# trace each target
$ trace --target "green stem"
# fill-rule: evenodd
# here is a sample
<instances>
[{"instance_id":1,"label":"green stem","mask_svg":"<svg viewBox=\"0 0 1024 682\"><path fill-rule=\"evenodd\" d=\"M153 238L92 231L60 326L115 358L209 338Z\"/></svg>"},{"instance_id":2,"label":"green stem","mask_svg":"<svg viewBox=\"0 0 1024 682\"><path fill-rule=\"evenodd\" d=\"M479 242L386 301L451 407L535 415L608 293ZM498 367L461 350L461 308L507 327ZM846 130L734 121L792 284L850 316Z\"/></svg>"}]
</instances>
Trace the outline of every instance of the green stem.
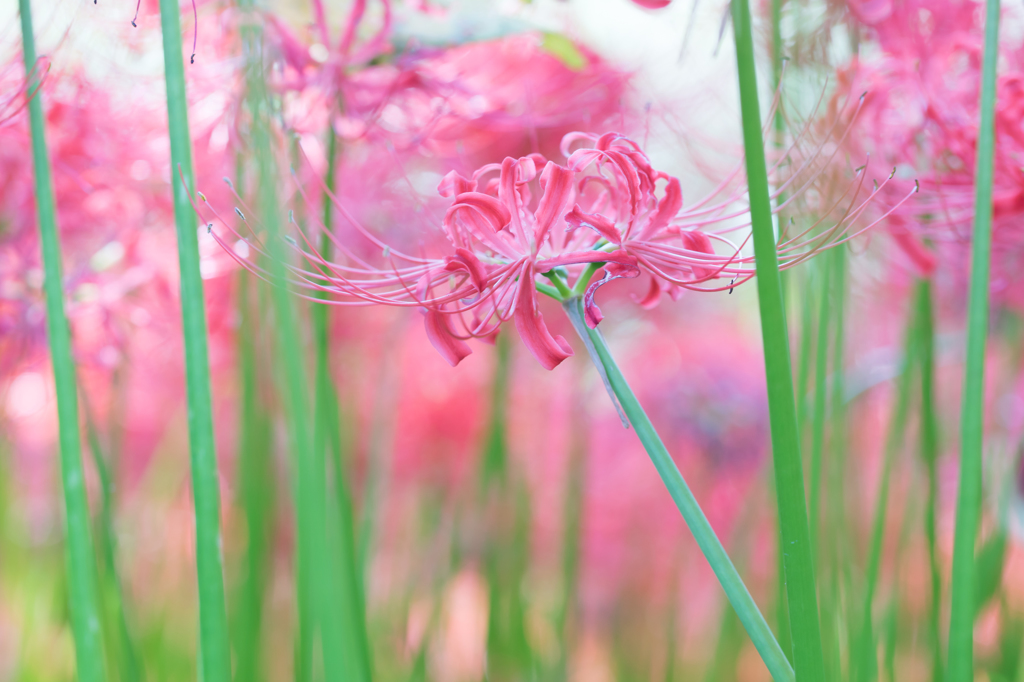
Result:
<instances>
[{"instance_id":1,"label":"green stem","mask_svg":"<svg viewBox=\"0 0 1024 682\"><path fill-rule=\"evenodd\" d=\"M762 137L749 4L748 0L732 0L732 12L737 59L744 142L762 330L779 517L785 552L785 568L795 670L800 682L818 682L825 678L813 559L810 545L805 494L786 324L772 221L770 196Z\"/></svg>"},{"instance_id":2,"label":"green stem","mask_svg":"<svg viewBox=\"0 0 1024 682\"><path fill-rule=\"evenodd\" d=\"M985 44L980 101L980 120L975 177L975 216L972 240L972 262L968 312L967 347L961 423L960 476L953 557L951 607L947 678L951 682L968 682L973 679L974 563L975 544L980 514L984 412L984 385L985 353L989 308L988 298L992 209L993 153L995 138L994 117L1000 0L986 0Z\"/></svg>"},{"instance_id":3,"label":"green stem","mask_svg":"<svg viewBox=\"0 0 1024 682\"><path fill-rule=\"evenodd\" d=\"M262 629L263 601L268 579L273 531L274 491L270 444L273 440L270 422L259 397L258 363L254 338L256 330L249 291L255 282L244 269L238 276L238 307L240 311L240 324L238 330L239 383L240 402L238 463L239 499L246 521L247 544L242 580L238 597L235 626L236 648L235 682L248 682L260 679L260 641ZM244 187L240 179L235 186Z\"/></svg>"},{"instance_id":4,"label":"green stem","mask_svg":"<svg viewBox=\"0 0 1024 682\"><path fill-rule=\"evenodd\" d=\"M178 3L174 0L160 0L160 4L171 158L171 179L180 269L180 289L185 358L192 482L196 522L196 553L199 600L201 673L204 682L229 682L231 675L231 661L221 553L220 498L212 414L207 341L207 328L202 280L200 275L196 217L189 200L194 184Z\"/></svg>"},{"instance_id":5,"label":"green stem","mask_svg":"<svg viewBox=\"0 0 1024 682\"><path fill-rule=\"evenodd\" d=\"M943 682L943 660L941 648L941 607L942 579L939 565L937 539L939 434L934 402L934 323L932 286L929 279L920 279L917 283L915 293L915 306L917 310L921 375L921 416L920 453L926 467L927 485L927 497L924 516L925 534L927 539L931 586L928 630L932 656L932 682Z\"/></svg>"},{"instance_id":6,"label":"green stem","mask_svg":"<svg viewBox=\"0 0 1024 682\"><path fill-rule=\"evenodd\" d=\"M898 378L895 409L886 440L878 492L873 519L868 561L863 613L863 622L860 635L859 661L855 667L860 681L867 682L877 677L876 645L873 630L872 609L880 566L892 467L904 436L909 409L912 372L917 363L919 317L915 308L907 329L901 370Z\"/></svg>"},{"instance_id":7,"label":"green stem","mask_svg":"<svg viewBox=\"0 0 1024 682\"><path fill-rule=\"evenodd\" d=\"M55 202L46 142L41 92L36 92L28 104L35 182L35 196L45 277L44 281L47 315L47 329L52 361L57 402L62 486L64 495L71 627L75 646L78 679L82 682L99 682L106 679L106 675L96 582L96 567L90 528L90 516L82 462L75 369L72 357L70 331L64 308L64 292L59 234L57 230ZM26 74L32 74L36 61L33 25L29 0L19 0L24 59Z\"/></svg>"},{"instance_id":8,"label":"green stem","mask_svg":"<svg viewBox=\"0 0 1024 682\"><path fill-rule=\"evenodd\" d=\"M123 682L135 682L143 678L139 655L128 624L120 576L116 558L116 538L113 519L113 504L114 488L113 477L87 399L83 392L82 402L86 425L87 440L100 484L100 508L97 520L97 538L102 558L103 576L111 603L112 615L116 620L118 643L118 661L119 679Z\"/></svg>"},{"instance_id":9,"label":"green stem","mask_svg":"<svg viewBox=\"0 0 1024 682\"><path fill-rule=\"evenodd\" d=\"M828 363L829 351L828 347L830 314L831 309L830 288L832 270L830 258L819 259L821 279L818 289L820 297L815 357L814 405L811 426L812 434L810 460L809 501L809 529L813 556L818 558L821 515L820 509L821 472L827 414Z\"/></svg>"},{"instance_id":10,"label":"green stem","mask_svg":"<svg viewBox=\"0 0 1024 682\"><path fill-rule=\"evenodd\" d=\"M351 494L338 417L338 398L331 378L329 325L331 306L315 304L311 310L316 351L316 418L314 451L324 458L330 451L334 472L334 494L328 515L330 552L328 557L333 567L331 573L337 579L327 581L329 611L324 622L324 647L332 640L342 646L346 680L367 681L371 678L371 664L366 626L360 562L355 547ZM333 204L325 195L323 209L324 230L321 236L320 252L325 260L330 260L332 245L328 232L331 228ZM325 183L333 192L338 151L336 134L328 130L328 162ZM337 629L332 638L328 636L330 626Z\"/></svg>"},{"instance_id":11,"label":"green stem","mask_svg":"<svg viewBox=\"0 0 1024 682\"><path fill-rule=\"evenodd\" d=\"M579 297L571 297L562 304L578 335L595 349L594 363L606 373L612 390L681 513L700 549L711 566L744 627L776 682L789 682L795 679L792 668L761 613L690 489L612 357L602 334L587 327L584 321L582 301Z\"/></svg>"}]
</instances>

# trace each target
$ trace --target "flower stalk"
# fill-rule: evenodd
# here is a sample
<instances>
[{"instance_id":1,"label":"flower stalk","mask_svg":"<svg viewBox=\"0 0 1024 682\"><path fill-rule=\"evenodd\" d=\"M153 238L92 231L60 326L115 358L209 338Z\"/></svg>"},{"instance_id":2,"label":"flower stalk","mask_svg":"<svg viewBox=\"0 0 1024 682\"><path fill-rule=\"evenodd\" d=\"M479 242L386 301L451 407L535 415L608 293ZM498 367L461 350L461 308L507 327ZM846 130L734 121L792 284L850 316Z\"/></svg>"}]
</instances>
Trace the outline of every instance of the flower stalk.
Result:
<instances>
[{"instance_id":1,"label":"flower stalk","mask_svg":"<svg viewBox=\"0 0 1024 682\"><path fill-rule=\"evenodd\" d=\"M580 337L588 348L593 349L591 356L599 372L606 376L610 388L644 447L704 555L714 571L737 615L776 682L791 682L795 679L793 670L767 623L692 492L614 360L602 334L586 325L583 301L577 296L571 296L563 300L562 306Z\"/></svg>"},{"instance_id":2,"label":"flower stalk","mask_svg":"<svg viewBox=\"0 0 1024 682\"><path fill-rule=\"evenodd\" d=\"M199 628L201 677L206 682L228 682L231 678L231 662L221 550L220 505L219 481L213 428L204 291L200 272L196 218L189 199L194 184L178 3L173 0L161 0L160 5L168 119L172 167L172 188L180 270L180 290L185 358L190 454L196 529L196 554L199 601Z\"/></svg>"},{"instance_id":3,"label":"flower stalk","mask_svg":"<svg viewBox=\"0 0 1024 682\"><path fill-rule=\"evenodd\" d=\"M814 566L809 535L806 501L786 321L773 225L771 201L764 151L749 4L748 0L733 0L732 9L752 229L762 330L777 497L783 546L787 548L784 561L795 671L799 682L814 682L825 678Z\"/></svg>"},{"instance_id":4,"label":"flower stalk","mask_svg":"<svg viewBox=\"0 0 1024 682\"><path fill-rule=\"evenodd\" d=\"M35 197L45 278L46 315L57 402L62 486L64 494L68 581L71 626L75 647L78 679L82 682L102 682L107 679L96 585L96 568L82 458L75 368L72 356L69 324L65 313L60 241L56 223L56 211L40 93L38 89L28 102L35 183ZM35 71L36 55L30 0L19 0L24 62L27 78Z\"/></svg>"},{"instance_id":5,"label":"flower stalk","mask_svg":"<svg viewBox=\"0 0 1024 682\"><path fill-rule=\"evenodd\" d=\"M967 682L974 678L973 643L975 572L975 547L980 515L984 413L984 387L985 353L989 312L989 288L995 131L994 123L1000 4L999 0L986 0L985 41L980 98L980 119L977 148L971 278L968 309L967 345L961 423L960 477L953 556L951 602L947 676L948 682Z\"/></svg>"}]
</instances>

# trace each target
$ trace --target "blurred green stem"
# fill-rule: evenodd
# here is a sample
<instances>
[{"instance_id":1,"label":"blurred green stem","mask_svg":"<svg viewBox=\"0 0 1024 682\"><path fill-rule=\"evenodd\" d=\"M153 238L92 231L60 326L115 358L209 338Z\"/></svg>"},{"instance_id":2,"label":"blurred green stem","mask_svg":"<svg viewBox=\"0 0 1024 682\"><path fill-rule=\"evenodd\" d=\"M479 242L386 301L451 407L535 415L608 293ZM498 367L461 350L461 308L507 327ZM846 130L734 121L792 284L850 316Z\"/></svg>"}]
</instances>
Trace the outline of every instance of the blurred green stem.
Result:
<instances>
[{"instance_id":1,"label":"blurred green stem","mask_svg":"<svg viewBox=\"0 0 1024 682\"><path fill-rule=\"evenodd\" d=\"M821 279L818 283L819 307L815 359L814 404L811 421L812 438L811 442L809 492L809 530L813 557L818 557L821 516L820 504L822 479L821 473L825 434L825 425L827 420L829 352L828 343L831 305L830 288L832 268L831 258L827 255L816 262Z\"/></svg>"},{"instance_id":2,"label":"blurred green stem","mask_svg":"<svg viewBox=\"0 0 1024 682\"><path fill-rule=\"evenodd\" d=\"M938 492L938 477L937 462L939 454L939 435L934 400L934 377L935 369L934 346L934 307L931 280L919 279L915 288L915 304L918 322L918 351L920 355L921 381L921 400L920 453L925 465L927 480L927 495L924 517L925 534L927 539L930 576L930 602L927 628L932 652L932 682L943 682L943 662L941 640L942 581L938 557L937 534Z\"/></svg>"},{"instance_id":3,"label":"blurred green stem","mask_svg":"<svg viewBox=\"0 0 1024 682\"><path fill-rule=\"evenodd\" d=\"M975 575L974 554L980 514L984 417L984 372L989 309L988 290L989 286L993 171L993 151L995 140L994 117L1000 5L999 0L986 0L985 42L980 99L980 120L975 171L975 200L971 276L968 310L967 345L961 423L960 475L953 557L951 604L947 676L948 682L969 682L974 679L973 640Z\"/></svg>"},{"instance_id":4,"label":"blurred green stem","mask_svg":"<svg viewBox=\"0 0 1024 682\"><path fill-rule=\"evenodd\" d=\"M576 295L563 301L563 307L577 332L586 345L597 368L606 374L611 388L687 524L699 547L711 566L744 627L776 682L789 682L795 679L790 664L693 494L612 357L603 336L598 330L587 327L584 319L582 299Z\"/></svg>"},{"instance_id":5,"label":"blurred green stem","mask_svg":"<svg viewBox=\"0 0 1024 682\"><path fill-rule=\"evenodd\" d=\"M102 578L106 584L117 627L118 679L122 682L136 682L143 678L139 655L128 624L119 570L116 558L116 537L113 519L113 508L114 484L111 469L101 442L97 427L85 395L83 393L82 402L88 443L100 485L100 499L101 505L97 521L97 534L103 565Z\"/></svg>"},{"instance_id":6,"label":"blurred green stem","mask_svg":"<svg viewBox=\"0 0 1024 682\"><path fill-rule=\"evenodd\" d=\"M825 676L813 557L810 545L805 491L785 314L772 221L772 212L761 125L750 13L748 0L732 0L731 6L736 49L743 133L762 330L779 517L785 552L785 568L795 671L799 682L820 682Z\"/></svg>"},{"instance_id":7,"label":"blurred green stem","mask_svg":"<svg viewBox=\"0 0 1024 682\"><path fill-rule=\"evenodd\" d=\"M212 413L204 294L199 264L196 216L189 199L194 184L178 3L174 0L160 0L163 49L171 158L171 181L179 255L180 287L185 358L192 482L196 522L196 553L200 624L199 631L202 681L207 682L229 682L231 675L231 661L221 553L220 496Z\"/></svg>"},{"instance_id":8,"label":"blurred green stem","mask_svg":"<svg viewBox=\"0 0 1024 682\"><path fill-rule=\"evenodd\" d=\"M915 307L912 311L911 319L906 331L906 338L900 372L897 379L895 405L886 440L871 533L863 610L863 619L859 640L859 659L854 667L859 682L868 682L877 678L877 658L872 616L873 603L880 568L892 468L904 437L909 409L912 375L917 362L918 343L920 323L919 314Z\"/></svg>"},{"instance_id":9,"label":"blurred green stem","mask_svg":"<svg viewBox=\"0 0 1024 682\"><path fill-rule=\"evenodd\" d=\"M235 682L254 682L260 678L260 645L263 617L263 602L272 555L271 550L275 504L270 444L272 440L271 422L261 404L255 341L257 330L254 320L250 292L255 282L248 272L242 270L237 280L240 321L238 339L240 413L239 420L238 475L240 501L246 521L247 545L241 586L238 597L235 626L236 648ZM244 185L239 176L237 185L242 192Z\"/></svg>"},{"instance_id":10,"label":"blurred green stem","mask_svg":"<svg viewBox=\"0 0 1024 682\"><path fill-rule=\"evenodd\" d=\"M65 314L60 242L56 221L56 211L45 132L41 93L36 82L34 94L27 93L35 183L35 197L43 261L48 335L56 390L62 483L64 496L71 626L75 647L78 679L82 682L101 682L106 676L98 598L96 588L96 569L82 459L75 368L72 356L69 324ZM30 0L19 0L25 71L28 79L37 65ZM34 85L26 82L26 91Z\"/></svg>"},{"instance_id":11,"label":"blurred green stem","mask_svg":"<svg viewBox=\"0 0 1024 682\"><path fill-rule=\"evenodd\" d=\"M348 468L341 436L337 393L333 384L330 362L330 305L314 305L311 312L316 353L316 415L314 451L322 457L331 454L329 468L333 468L333 497L326 506L328 521L330 574L335 577L326 582L332 609L337 609L338 643L343 647L342 660L345 667L345 680L370 681L372 667L368 645L361 564L356 548ZM331 260L332 245L329 232L332 227L332 202L329 196L323 196L323 230L320 243L320 253L325 260ZM339 153L336 134L329 126L327 139L328 161L325 184L334 192L336 165ZM326 299L326 293L321 292L320 298Z\"/></svg>"}]
</instances>

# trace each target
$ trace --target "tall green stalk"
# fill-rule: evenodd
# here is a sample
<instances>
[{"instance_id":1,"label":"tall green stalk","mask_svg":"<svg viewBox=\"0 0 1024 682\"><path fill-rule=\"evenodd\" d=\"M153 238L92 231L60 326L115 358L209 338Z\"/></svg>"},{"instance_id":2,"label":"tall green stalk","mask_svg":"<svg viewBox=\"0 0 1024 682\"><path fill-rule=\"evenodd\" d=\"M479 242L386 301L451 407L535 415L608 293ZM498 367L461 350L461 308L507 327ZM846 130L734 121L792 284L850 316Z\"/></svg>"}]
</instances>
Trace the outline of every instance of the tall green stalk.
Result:
<instances>
[{"instance_id":1,"label":"tall green stalk","mask_svg":"<svg viewBox=\"0 0 1024 682\"><path fill-rule=\"evenodd\" d=\"M271 453L272 434L271 421L260 398L257 352L255 341L256 329L250 295L255 283L248 272L240 271L238 279L238 303L240 322L238 330L239 390L240 409L239 422L238 471L239 503L245 516L247 541L243 569L235 607L234 635L236 652L235 681L240 682L255 682L263 677L260 667L260 646L263 618L263 602L269 576L274 512L275 505ZM240 177L236 186L244 187Z\"/></svg>"},{"instance_id":2,"label":"tall green stalk","mask_svg":"<svg viewBox=\"0 0 1024 682\"><path fill-rule=\"evenodd\" d=\"M880 568L892 468L904 437L909 408L913 372L918 363L920 321L916 307L912 310L911 321L907 329L901 370L897 380L895 407L886 440L872 525L861 628L857 652L858 660L853 666L859 682L869 682L877 677L877 658L872 615L874 597Z\"/></svg>"},{"instance_id":3,"label":"tall green stalk","mask_svg":"<svg viewBox=\"0 0 1024 682\"><path fill-rule=\"evenodd\" d=\"M807 513L786 322L773 229L769 187L763 145L749 4L748 0L732 0L732 14L736 49L743 131L766 373L779 520L784 544L787 592L796 676L802 682L818 682L825 678L813 559L809 538Z\"/></svg>"},{"instance_id":4,"label":"tall green stalk","mask_svg":"<svg viewBox=\"0 0 1024 682\"><path fill-rule=\"evenodd\" d=\"M64 290L59 236L56 223L56 213L40 93L35 91L28 104L35 182L35 196L45 277L44 282L47 313L47 329L52 361L57 402L62 485L64 494L70 612L72 630L75 646L78 679L82 682L100 682L106 679L106 674L96 582L96 567L90 528L90 517L82 463L75 367L72 357L70 331L64 308ZM24 59L26 74L32 73L36 63L36 56L30 0L19 0Z\"/></svg>"},{"instance_id":5,"label":"tall green stalk","mask_svg":"<svg viewBox=\"0 0 1024 682\"><path fill-rule=\"evenodd\" d=\"M944 670L941 643L941 612L942 580L939 563L937 538L939 433L934 401L934 376L935 370L934 347L934 323L932 285L929 279L919 279L915 288L915 305L918 322L918 352L920 356L920 368L921 410L919 449L926 468L927 492L924 514L925 533L928 547L930 582L930 599L927 632L932 655L932 682L942 682Z\"/></svg>"},{"instance_id":6,"label":"tall green stalk","mask_svg":"<svg viewBox=\"0 0 1024 682\"><path fill-rule=\"evenodd\" d=\"M83 394L82 401L86 424L87 440L100 484L100 508L96 521L97 543L101 560L101 579L106 588L107 613L116 628L116 642L118 679L122 682L136 682L144 677L138 652L128 624L119 569L116 558L116 537L114 529L113 510L114 482L110 464L108 464L96 425L89 408L88 402Z\"/></svg>"},{"instance_id":7,"label":"tall green stalk","mask_svg":"<svg viewBox=\"0 0 1024 682\"><path fill-rule=\"evenodd\" d=\"M601 333L588 328L584 322L582 300L578 295L564 299L563 307L577 332L588 348L595 364L607 377L609 386L652 461L703 554L714 571L728 598L761 657L776 682L789 682L795 679L789 662L731 560L646 414L616 364Z\"/></svg>"},{"instance_id":8,"label":"tall green stalk","mask_svg":"<svg viewBox=\"0 0 1024 682\"><path fill-rule=\"evenodd\" d=\"M984 414L984 382L985 354L989 309L988 298L992 210L993 154L995 140L994 113L1000 6L999 0L986 0L985 42L980 99L980 121L975 172L975 210L972 243L972 265L968 312L967 346L961 422L960 476L953 558L950 626L947 675L948 682L968 682L973 679L974 567L975 545L980 516Z\"/></svg>"},{"instance_id":9,"label":"tall green stalk","mask_svg":"<svg viewBox=\"0 0 1024 682\"><path fill-rule=\"evenodd\" d=\"M188 420L193 494L196 520L196 556L199 599L201 671L203 682L229 682L231 675L230 648L221 553L220 504L219 485L212 416L205 306L202 280L200 274L196 217L189 200L194 184L178 3L174 0L160 0L163 49L172 168L171 180L178 248L188 410Z\"/></svg>"},{"instance_id":10,"label":"tall green stalk","mask_svg":"<svg viewBox=\"0 0 1024 682\"><path fill-rule=\"evenodd\" d=\"M815 358L814 401L811 422L811 441L809 491L809 530L813 556L818 557L821 516L820 504L822 483L822 462L824 447L828 402L829 336L831 303L830 290L832 267L831 259L826 257L818 261L821 278L818 288L819 294L819 304Z\"/></svg>"},{"instance_id":11,"label":"tall green stalk","mask_svg":"<svg viewBox=\"0 0 1024 682\"><path fill-rule=\"evenodd\" d=\"M331 454L330 462L334 470L333 497L326 506L328 512L329 558L333 580L328 579L329 599L339 621L338 639L343 648L343 662L347 666L344 680L369 681L372 669L366 629L361 563L356 548L347 461L344 457L338 413L338 398L332 381L329 328L331 306L315 305L311 311L316 349L316 416L314 450L324 456ZM320 253L325 260L331 260L332 245L328 232L332 225L332 201L325 195L323 209L324 232L321 236ZM328 164L325 183L333 192L338 151L336 134L328 130Z\"/></svg>"}]
</instances>

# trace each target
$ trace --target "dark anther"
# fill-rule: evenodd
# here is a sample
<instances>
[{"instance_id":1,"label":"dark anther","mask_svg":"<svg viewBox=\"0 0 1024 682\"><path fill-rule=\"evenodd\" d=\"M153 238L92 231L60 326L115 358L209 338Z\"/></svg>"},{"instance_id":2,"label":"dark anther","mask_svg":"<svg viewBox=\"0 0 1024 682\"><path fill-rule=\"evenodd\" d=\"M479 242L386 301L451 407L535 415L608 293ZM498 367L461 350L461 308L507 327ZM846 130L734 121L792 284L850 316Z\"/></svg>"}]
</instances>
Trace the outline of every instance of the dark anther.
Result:
<instances>
[{"instance_id":1,"label":"dark anther","mask_svg":"<svg viewBox=\"0 0 1024 682\"><path fill-rule=\"evenodd\" d=\"M918 192L919 192L919 182L916 178L915 180L915 193Z\"/></svg>"},{"instance_id":2,"label":"dark anther","mask_svg":"<svg viewBox=\"0 0 1024 682\"><path fill-rule=\"evenodd\" d=\"M213 224L214 223L208 223L207 226L207 233L210 234L212 230Z\"/></svg>"},{"instance_id":3,"label":"dark anther","mask_svg":"<svg viewBox=\"0 0 1024 682\"><path fill-rule=\"evenodd\" d=\"M243 214L239 208L235 206L235 211L238 216L245 222L245 218Z\"/></svg>"},{"instance_id":4,"label":"dark anther","mask_svg":"<svg viewBox=\"0 0 1024 682\"><path fill-rule=\"evenodd\" d=\"M133 27L137 28L137 25L134 19L131 23Z\"/></svg>"},{"instance_id":5,"label":"dark anther","mask_svg":"<svg viewBox=\"0 0 1024 682\"><path fill-rule=\"evenodd\" d=\"M873 179L874 187L874 191L878 192L878 184L877 179Z\"/></svg>"},{"instance_id":6,"label":"dark anther","mask_svg":"<svg viewBox=\"0 0 1024 682\"><path fill-rule=\"evenodd\" d=\"M730 296L733 292L734 288L733 286L735 282L735 278L733 278L730 283L730 287L729 292Z\"/></svg>"},{"instance_id":7,"label":"dark anther","mask_svg":"<svg viewBox=\"0 0 1024 682\"><path fill-rule=\"evenodd\" d=\"M193 53L190 58L190 64L194 64L194 62L195 54Z\"/></svg>"}]
</instances>

